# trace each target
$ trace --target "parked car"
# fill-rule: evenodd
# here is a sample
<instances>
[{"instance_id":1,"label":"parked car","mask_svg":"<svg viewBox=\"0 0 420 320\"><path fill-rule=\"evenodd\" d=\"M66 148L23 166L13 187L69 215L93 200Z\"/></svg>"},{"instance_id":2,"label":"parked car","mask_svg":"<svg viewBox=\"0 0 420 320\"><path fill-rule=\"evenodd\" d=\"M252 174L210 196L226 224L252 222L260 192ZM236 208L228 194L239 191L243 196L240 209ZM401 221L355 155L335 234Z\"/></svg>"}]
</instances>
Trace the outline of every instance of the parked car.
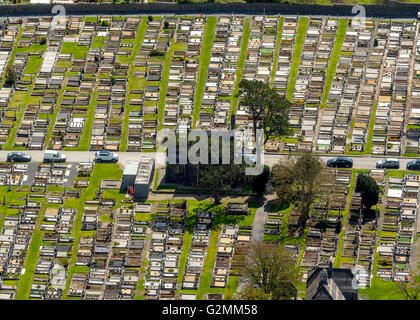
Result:
<instances>
[{"instance_id":1,"label":"parked car","mask_svg":"<svg viewBox=\"0 0 420 320\"><path fill-rule=\"evenodd\" d=\"M353 161L351 158L341 157L337 157L335 158L330 159L327 161L327 165L328 167L345 168L352 168L353 166Z\"/></svg>"},{"instance_id":2,"label":"parked car","mask_svg":"<svg viewBox=\"0 0 420 320\"><path fill-rule=\"evenodd\" d=\"M409 161L407 164L407 169L410 170L420 170L420 159L414 159L416 160Z\"/></svg>"},{"instance_id":3,"label":"parked car","mask_svg":"<svg viewBox=\"0 0 420 320\"><path fill-rule=\"evenodd\" d=\"M50 150L46 150L44 153L44 162L66 162L66 155L61 153L61 152Z\"/></svg>"},{"instance_id":4,"label":"parked car","mask_svg":"<svg viewBox=\"0 0 420 320\"><path fill-rule=\"evenodd\" d=\"M31 160L31 156L26 154L22 152L12 152L7 155L7 160L8 162L12 161L17 162L30 162Z\"/></svg>"},{"instance_id":5,"label":"parked car","mask_svg":"<svg viewBox=\"0 0 420 320\"><path fill-rule=\"evenodd\" d=\"M117 154L113 152L103 150L101 151L97 151L95 155L95 161L98 162L111 162L115 163L118 162L118 154Z\"/></svg>"},{"instance_id":6,"label":"parked car","mask_svg":"<svg viewBox=\"0 0 420 320\"><path fill-rule=\"evenodd\" d=\"M396 169L399 169L400 165L399 161L398 159L390 158L385 158L387 159L382 159L376 162L376 168Z\"/></svg>"}]
</instances>

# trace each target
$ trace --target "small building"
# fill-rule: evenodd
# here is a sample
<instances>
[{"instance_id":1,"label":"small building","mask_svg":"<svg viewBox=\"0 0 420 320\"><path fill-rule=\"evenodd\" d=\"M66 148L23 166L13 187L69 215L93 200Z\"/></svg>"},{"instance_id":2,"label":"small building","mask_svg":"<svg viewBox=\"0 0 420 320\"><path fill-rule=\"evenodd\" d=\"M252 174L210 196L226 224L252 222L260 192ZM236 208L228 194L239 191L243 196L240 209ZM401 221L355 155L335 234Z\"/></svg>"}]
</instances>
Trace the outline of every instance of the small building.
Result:
<instances>
[{"instance_id":1,"label":"small building","mask_svg":"<svg viewBox=\"0 0 420 320\"><path fill-rule=\"evenodd\" d=\"M306 284L306 300L358 300L358 284L354 274L350 269L332 268L331 264L329 268L315 268L309 272Z\"/></svg>"},{"instance_id":2,"label":"small building","mask_svg":"<svg viewBox=\"0 0 420 320\"><path fill-rule=\"evenodd\" d=\"M154 162L153 158L147 157L143 157L140 161L138 168L136 177L134 183L134 195L136 199L146 199L148 196L153 176L154 168Z\"/></svg>"},{"instance_id":3,"label":"small building","mask_svg":"<svg viewBox=\"0 0 420 320\"><path fill-rule=\"evenodd\" d=\"M134 186L135 181L137 174L139 166L139 162L127 162L124 170L122 180L120 192L124 192L130 187Z\"/></svg>"}]
</instances>

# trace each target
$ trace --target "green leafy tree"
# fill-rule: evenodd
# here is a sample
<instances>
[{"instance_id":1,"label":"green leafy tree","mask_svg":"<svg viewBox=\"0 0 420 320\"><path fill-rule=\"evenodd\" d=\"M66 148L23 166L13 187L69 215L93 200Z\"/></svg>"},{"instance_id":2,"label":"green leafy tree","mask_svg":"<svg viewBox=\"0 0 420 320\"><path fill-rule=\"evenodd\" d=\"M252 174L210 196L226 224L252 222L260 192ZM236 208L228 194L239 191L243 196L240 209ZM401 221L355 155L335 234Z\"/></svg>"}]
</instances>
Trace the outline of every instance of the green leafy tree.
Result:
<instances>
[{"instance_id":1,"label":"green leafy tree","mask_svg":"<svg viewBox=\"0 0 420 320\"><path fill-rule=\"evenodd\" d=\"M298 203L301 213L299 221L299 225L303 229L310 214L311 205L314 201L323 191L321 187L322 183L332 180L330 175L317 158L315 158L310 152L306 152L295 161L280 162L272 167L271 181L274 187L279 200L281 202Z\"/></svg>"},{"instance_id":2,"label":"green leafy tree","mask_svg":"<svg viewBox=\"0 0 420 320\"><path fill-rule=\"evenodd\" d=\"M267 85L261 81L249 81L244 79L239 83L241 101L241 105L248 107L250 113L253 119L253 125L254 135L256 138L256 129L264 129L264 144L270 139L279 137L290 134L289 121L289 114L291 103L277 94L276 90Z\"/></svg>"},{"instance_id":3,"label":"green leafy tree","mask_svg":"<svg viewBox=\"0 0 420 320\"><path fill-rule=\"evenodd\" d=\"M263 172L260 175L252 176L251 180L251 184L253 191L259 195L263 195L265 191L268 180L269 182L270 173L270 169L268 166L264 166Z\"/></svg>"},{"instance_id":4,"label":"green leafy tree","mask_svg":"<svg viewBox=\"0 0 420 320\"><path fill-rule=\"evenodd\" d=\"M416 277L420 277L420 275L415 275L414 273L410 273L409 277L408 282L398 282L398 286L399 290L403 293L407 301L408 300L419 300L420 298L420 284L416 279Z\"/></svg>"},{"instance_id":5,"label":"green leafy tree","mask_svg":"<svg viewBox=\"0 0 420 320\"><path fill-rule=\"evenodd\" d=\"M6 75L5 83L8 85L13 86L11 85L15 86L17 82L18 78L17 74L13 67L9 65L6 69L5 77Z\"/></svg>"},{"instance_id":6,"label":"green leafy tree","mask_svg":"<svg viewBox=\"0 0 420 320\"><path fill-rule=\"evenodd\" d=\"M299 268L290 253L282 246L275 245L262 242L252 242L251 246L245 263L242 272L243 277L246 284L243 290L239 291L239 298L249 300L287 300L295 297L297 291L295 285L301 277Z\"/></svg>"},{"instance_id":7,"label":"green leafy tree","mask_svg":"<svg viewBox=\"0 0 420 320\"><path fill-rule=\"evenodd\" d=\"M369 210L372 206L377 204L379 200L379 194L380 190L378 185L374 179L370 175L364 174L359 174L357 177L355 192L361 192L362 203L365 208Z\"/></svg>"},{"instance_id":8,"label":"green leafy tree","mask_svg":"<svg viewBox=\"0 0 420 320\"><path fill-rule=\"evenodd\" d=\"M207 190L214 200L214 204L220 204L221 197L228 194L231 189L232 179L232 173L228 165L210 165L205 169L201 169L200 172L199 183L199 187Z\"/></svg>"}]
</instances>

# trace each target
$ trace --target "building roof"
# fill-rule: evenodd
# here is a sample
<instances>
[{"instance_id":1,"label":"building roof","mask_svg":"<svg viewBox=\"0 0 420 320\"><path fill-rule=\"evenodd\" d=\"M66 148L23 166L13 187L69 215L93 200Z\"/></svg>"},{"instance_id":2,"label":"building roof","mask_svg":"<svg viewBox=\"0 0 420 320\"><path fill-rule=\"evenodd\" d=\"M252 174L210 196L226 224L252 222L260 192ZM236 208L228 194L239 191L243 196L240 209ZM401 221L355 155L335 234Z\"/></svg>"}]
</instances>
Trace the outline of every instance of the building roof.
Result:
<instances>
[{"instance_id":1,"label":"building roof","mask_svg":"<svg viewBox=\"0 0 420 320\"><path fill-rule=\"evenodd\" d=\"M309 272L307 281L306 300L358 300L358 286L353 286L357 283L353 272L349 269L343 269L328 267L330 268L317 268Z\"/></svg>"}]
</instances>

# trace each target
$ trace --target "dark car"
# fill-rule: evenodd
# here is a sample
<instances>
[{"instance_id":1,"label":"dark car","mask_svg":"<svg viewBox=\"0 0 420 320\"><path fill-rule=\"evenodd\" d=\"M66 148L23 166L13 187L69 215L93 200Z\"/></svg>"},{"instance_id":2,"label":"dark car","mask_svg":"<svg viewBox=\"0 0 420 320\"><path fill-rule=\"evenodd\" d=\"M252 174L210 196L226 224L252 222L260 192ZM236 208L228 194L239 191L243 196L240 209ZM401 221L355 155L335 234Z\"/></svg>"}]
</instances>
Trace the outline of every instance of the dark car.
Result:
<instances>
[{"instance_id":1,"label":"dark car","mask_svg":"<svg viewBox=\"0 0 420 320\"><path fill-rule=\"evenodd\" d=\"M414 159L416 160L409 161L407 164L407 169L410 170L420 170L420 159Z\"/></svg>"},{"instance_id":2,"label":"dark car","mask_svg":"<svg viewBox=\"0 0 420 320\"><path fill-rule=\"evenodd\" d=\"M336 157L338 158L333 158L328 160L327 162L327 166L329 167L342 168L352 168L353 166L353 160L349 158L343 157Z\"/></svg>"},{"instance_id":3,"label":"dark car","mask_svg":"<svg viewBox=\"0 0 420 320\"><path fill-rule=\"evenodd\" d=\"M30 162L31 160L31 156L21 152L12 152L7 155L7 161L22 162Z\"/></svg>"},{"instance_id":4,"label":"dark car","mask_svg":"<svg viewBox=\"0 0 420 320\"><path fill-rule=\"evenodd\" d=\"M400 165L399 161L398 159L390 158L385 158L387 159L382 159L377 162L376 164L376 168L397 169L399 169Z\"/></svg>"}]
</instances>

